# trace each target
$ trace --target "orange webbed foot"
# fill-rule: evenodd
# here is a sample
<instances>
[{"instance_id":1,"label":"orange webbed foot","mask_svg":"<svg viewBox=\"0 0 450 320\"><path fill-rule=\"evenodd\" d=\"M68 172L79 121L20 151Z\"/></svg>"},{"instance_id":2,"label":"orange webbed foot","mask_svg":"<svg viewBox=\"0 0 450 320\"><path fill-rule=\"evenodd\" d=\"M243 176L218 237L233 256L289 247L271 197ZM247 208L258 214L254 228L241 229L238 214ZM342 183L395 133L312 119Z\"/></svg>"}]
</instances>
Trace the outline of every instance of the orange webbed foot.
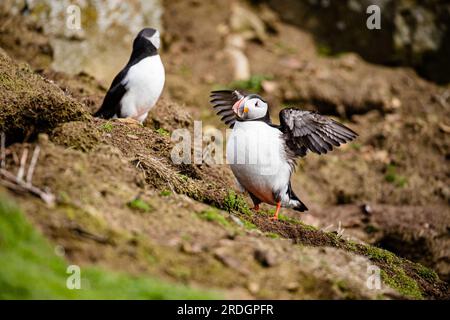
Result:
<instances>
[{"instance_id":1,"label":"orange webbed foot","mask_svg":"<svg viewBox=\"0 0 450 320\"><path fill-rule=\"evenodd\" d=\"M270 217L269 219L271 220L278 221L278 217L281 206L281 201L277 202L277 205L276 210L274 216Z\"/></svg>"}]
</instances>

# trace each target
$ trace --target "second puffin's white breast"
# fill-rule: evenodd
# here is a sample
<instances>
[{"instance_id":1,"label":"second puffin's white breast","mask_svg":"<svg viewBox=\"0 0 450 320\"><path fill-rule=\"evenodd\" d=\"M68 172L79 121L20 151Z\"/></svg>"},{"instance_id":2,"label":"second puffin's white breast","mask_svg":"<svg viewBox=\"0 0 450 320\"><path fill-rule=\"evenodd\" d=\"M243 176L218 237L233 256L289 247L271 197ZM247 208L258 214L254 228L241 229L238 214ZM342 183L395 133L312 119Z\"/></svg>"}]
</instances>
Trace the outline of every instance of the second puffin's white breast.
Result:
<instances>
[{"instance_id":1,"label":"second puffin's white breast","mask_svg":"<svg viewBox=\"0 0 450 320\"><path fill-rule=\"evenodd\" d=\"M274 203L273 194L283 192L287 189L291 173L289 164L286 159L282 137L282 133L277 129L272 127L261 121L247 121L243 122L236 122L232 132L228 138L227 147L227 160L236 178L243 187L263 201L269 203Z\"/></svg>"},{"instance_id":2,"label":"second puffin's white breast","mask_svg":"<svg viewBox=\"0 0 450 320\"><path fill-rule=\"evenodd\" d=\"M146 114L156 103L160 96L164 86L165 80L165 71L161 59L159 55L155 55L143 59L129 69L127 75L123 81L127 90L121 101L121 117L135 117L139 115Z\"/></svg>"}]
</instances>

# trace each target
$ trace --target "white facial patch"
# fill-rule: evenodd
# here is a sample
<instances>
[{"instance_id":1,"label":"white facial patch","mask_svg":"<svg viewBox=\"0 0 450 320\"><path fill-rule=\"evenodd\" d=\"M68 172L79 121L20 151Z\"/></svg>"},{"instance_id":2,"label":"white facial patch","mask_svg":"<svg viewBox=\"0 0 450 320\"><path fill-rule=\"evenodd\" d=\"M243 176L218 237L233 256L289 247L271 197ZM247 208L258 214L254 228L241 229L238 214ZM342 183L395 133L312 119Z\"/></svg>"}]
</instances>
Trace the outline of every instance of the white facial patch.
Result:
<instances>
[{"instance_id":1,"label":"white facial patch","mask_svg":"<svg viewBox=\"0 0 450 320\"><path fill-rule=\"evenodd\" d=\"M260 99L256 98L252 98L245 102L245 107L249 108L248 109L247 118L250 119L256 119L264 117L266 115L268 107L266 103Z\"/></svg>"},{"instance_id":2,"label":"white facial patch","mask_svg":"<svg viewBox=\"0 0 450 320\"><path fill-rule=\"evenodd\" d=\"M159 31L157 31L150 37L146 37L146 39L150 41L156 49L159 49L160 45L160 35Z\"/></svg>"}]
</instances>

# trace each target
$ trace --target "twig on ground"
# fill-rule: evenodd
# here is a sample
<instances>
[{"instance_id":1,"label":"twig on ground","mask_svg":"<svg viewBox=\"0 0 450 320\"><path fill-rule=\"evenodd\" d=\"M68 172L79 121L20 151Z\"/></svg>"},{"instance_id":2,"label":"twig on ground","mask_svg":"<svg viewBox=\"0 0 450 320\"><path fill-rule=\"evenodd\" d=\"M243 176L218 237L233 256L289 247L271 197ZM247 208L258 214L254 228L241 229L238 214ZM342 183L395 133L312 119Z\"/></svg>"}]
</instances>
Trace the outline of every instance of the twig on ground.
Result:
<instances>
[{"instance_id":1,"label":"twig on ground","mask_svg":"<svg viewBox=\"0 0 450 320\"><path fill-rule=\"evenodd\" d=\"M28 157L28 148L24 148L22 154L20 162L20 164L16 179L18 180L16 181L22 181L25 171L26 161Z\"/></svg>"},{"instance_id":2,"label":"twig on ground","mask_svg":"<svg viewBox=\"0 0 450 320\"><path fill-rule=\"evenodd\" d=\"M20 191L24 192L26 191L32 194L41 198L46 204L50 205L54 205L56 197L52 194L48 192L42 190L30 184L27 184L24 180L19 180L12 174L4 169L0 169L0 175L3 179L0 180L0 183L4 184L7 187L16 191Z\"/></svg>"},{"instance_id":3,"label":"twig on ground","mask_svg":"<svg viewBox=\"0 0 450 320\"><path fill-rule=\"evenodd\" d=\"M39 155L40 151L40 147L37 145L34 150L33 153L31 161L29 167L26 177L26 183L29 185L33 184L32 183L32 179Z\"/></svg>"},{"instance_id":4,"label":"twig on ground","mask_svg":"<svg viewBox=\"0 0 450 320\"><path fill-rule=\"evenodd\" d=\"M28 156L28 149L24 148L21 156L19 169L17 175L15 175L5 169L5 161L4 134L2 133L2 137L0 142L1 146L0 155L1 153L0 184L15 192L27 192L42 199L47 205L52 206L55 204L56 197L52 193L38 188L32 185L32 180L34 172L38 159L40 151L40 147L36 145L26 175L26 180L23 179Z\"/></svg>"}]
</instances>

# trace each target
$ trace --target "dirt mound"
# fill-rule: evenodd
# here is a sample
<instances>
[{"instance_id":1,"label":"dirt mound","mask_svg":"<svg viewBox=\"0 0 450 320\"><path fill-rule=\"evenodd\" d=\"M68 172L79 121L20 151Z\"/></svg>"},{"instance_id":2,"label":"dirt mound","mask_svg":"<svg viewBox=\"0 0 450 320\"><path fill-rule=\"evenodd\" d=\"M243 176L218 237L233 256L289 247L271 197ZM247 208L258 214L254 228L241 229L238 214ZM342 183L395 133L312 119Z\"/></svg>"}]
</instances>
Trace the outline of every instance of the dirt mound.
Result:
<instances>
[{"instance_id":1,"label":"dirt mound","mask_svg":"<svg viewBox=\"0 0 450 320\"><path fill-rule=\"evenodd\" d=\"M73 120L87 119L88 115L82 104L67 95L51 82L32 72L28 65L18 65L9 58L4 51L0 51L0 103L2 107L2 111L0 114L0 128L6 135L8 142L19 141L38 132L47 131L47 132L61 123Z\"/></svg>"}]
</instances>

